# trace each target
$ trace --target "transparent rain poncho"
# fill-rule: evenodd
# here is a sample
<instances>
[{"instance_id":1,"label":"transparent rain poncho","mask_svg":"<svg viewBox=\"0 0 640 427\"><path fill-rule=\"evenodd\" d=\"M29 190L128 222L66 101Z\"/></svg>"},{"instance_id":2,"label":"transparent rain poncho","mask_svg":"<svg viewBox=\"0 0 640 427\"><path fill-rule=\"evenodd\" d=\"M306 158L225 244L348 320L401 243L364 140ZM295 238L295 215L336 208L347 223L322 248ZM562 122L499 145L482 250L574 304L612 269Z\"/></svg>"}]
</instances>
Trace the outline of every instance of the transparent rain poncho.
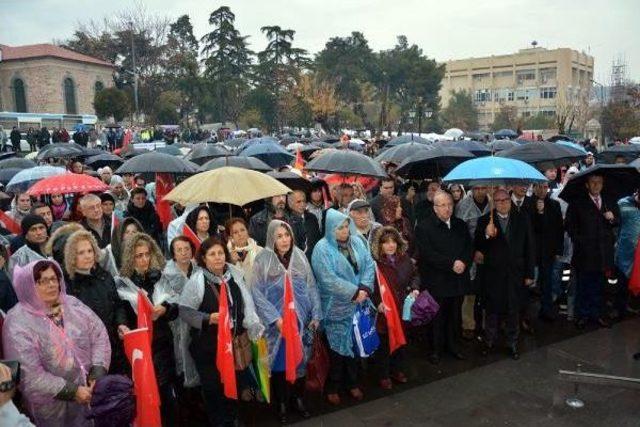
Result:
<instances>
[{"instance_id":1,"label":"transparent rain poncho","mask_svg":"<svg viewBox=\"0 0 640 427\"><path fill-rule=\"evenodd\" d=\"M295 305L298 321L298 326L305 349L305 358L298 368L298 376L304 375L307 360L313 340L313 332L307 327L312 320L321 320L322 316L319 297L312 269L303 251L295 246L293 233L291 228L287 223L277 220L272 220L268 227L265 248L259 253L254 262L253 273L249 284L260 319L266 328L265 335L268 344L270 365L272 364L281 344L281 335L275 323L278 319L282 318L282 311L284 299L284 282L285 274L289 274L293 289ZM281 263L275 251L275 235L279 227L285 227L289 232L292 238L292 248L288 269Z\"/></svg>"},{"instance_id":2,"label":"transparent rain poncho","mask_svg":"<svg viewBox=\"0 0 640 427\"><path fill-rule=\"evenodd\" d=\"M180 342L179 346L181 354L177 360L181 360L182 366L178 366L178 372L184 373L184 386L193 387L200 384L199 376L189 350L190 340L189 328L201 328L203 315L209 316L209 313L202 313L198 311L203 299L205 288L205 276L202 268L196 267L186 284L178 300L180 308L180 315L177 326L179 330ZM254 341L262 336L264 329L255 310L253 299L245 284L242 271L231 264L227 263L225 276L233 277L241 292L244 305L244 315L243 326L247 331L250 339Z\"/></svg>"},{"instance_id":3,"label":"transparent rain poncho","mask_svg":"<svg viewBox=\"0 0 640 427\"><path fill-rule=\"evenodd\" d=\"M30 412L35 419L35 424L39 426L91 426L92 422L84 419L86 407L72 401L59 400L55 398L64 388L66 384L85 385L87 376L92 367L101 367L107 370L109 366L111 351L108 335L103 323L94 312L74 297L67 295L61 269L55 261L45 261L52 263L60 278L60 293L59 300L62 306L63 327L58 327L47 315L47 309L36 293L36 286L33 274L34 267L39 261L34 261L23 267L17 266L14 272L14 285L19 302L7 315L3 328L3 340L5 356L8 360L18 360L21 364L21 380L19 386Z\"/></svg>"}]
</instances>

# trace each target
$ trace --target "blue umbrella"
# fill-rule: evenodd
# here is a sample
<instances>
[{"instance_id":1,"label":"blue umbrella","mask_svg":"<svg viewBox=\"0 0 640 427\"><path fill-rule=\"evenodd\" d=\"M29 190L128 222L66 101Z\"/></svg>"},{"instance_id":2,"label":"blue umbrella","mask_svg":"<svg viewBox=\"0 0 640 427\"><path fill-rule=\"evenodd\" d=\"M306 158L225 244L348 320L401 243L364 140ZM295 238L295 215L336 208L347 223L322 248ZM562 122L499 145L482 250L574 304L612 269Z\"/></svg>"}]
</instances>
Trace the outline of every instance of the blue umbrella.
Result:
<instances>
[{"instance_id":1,"label":"blue umbrella","mask_svg":"<svg viewBox=\"0 0 640 427\"><path fill-rule=\"evenodd\" d=\"M15 175L9 182L6 189L7 191L16 192L23 192L29 189L35 182L44 178L67 173L67 170L61 167L45 166L38 166L31 168L22 170Z\"/></svg>"},{"instance_id":2,"label":"blue umbrella","mask_svg":"<svg viewBox=\"0 0 640 427\"><path fill-rule=\"evenodd\" d=\"M279 144L265 143L259 143L248 147L238 153L240 156L249 157L256 157L275 169L290 164L295 158L295 156L288 152L281 146Z\"/></svg>"},{"instance_id":3,"label":"blue umbrella","mask_svg":"<svg viewBox=\"0 0 640 427\"><path fill-rule=\"evenodd\" d=\"M453 183L462 184L466 186L486 185L513 185L546 182L547 180L544 175L528 164L522 161L513 159L490 156L473 159L466 161L458 165L448 174L444 177L443 181L448 184Z\"/></svg>"},{"instance_id":4,"label":"blue umbrella","mask_svg":"<svg viewBox=\"0 0 640 427\"><path fill-rule=\"evenodd\" d=\"M246 148L254 145L263 144L278 144L278 139L271 137L262 137L258 138L254 138L246 140L237 147L236 152L239 153Z\"/></svg>"},{"instance_id":5,"label":"blue umbrella","mask_svg":"<svg viewBox=\"0 0 640 427\"><path fill-rule=\"evenodd\" d=\"M573 142L566 140L558 140L554 143L573 148L580 151L586 155L587 154L587 150L582 146Z\"/></svg>"}]
</instances>

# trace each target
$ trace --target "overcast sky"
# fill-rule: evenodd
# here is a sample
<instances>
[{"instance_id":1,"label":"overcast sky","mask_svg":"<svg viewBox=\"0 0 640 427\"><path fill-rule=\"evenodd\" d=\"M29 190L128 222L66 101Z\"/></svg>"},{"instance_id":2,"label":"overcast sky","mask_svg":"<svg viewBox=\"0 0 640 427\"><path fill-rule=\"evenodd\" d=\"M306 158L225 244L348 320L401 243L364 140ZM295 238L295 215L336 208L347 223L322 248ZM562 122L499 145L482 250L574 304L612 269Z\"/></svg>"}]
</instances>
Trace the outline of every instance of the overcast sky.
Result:
<instances>
[{"instance_id":1,"label":"overcast sky","mask_svg":"<svg viewBox=\"0 0 640 427\"><path fill-rule=\"evenodd\" d=\"M405 34L411 43L419 44L426 55L440 61L514 52L529 45L533 39L546 48L568 47L589 53L595 57L595 79L604 83L608 82L612 60L623 56L627 63L627 77L640 81L640 0L335 0L229 0L225 2L201 0L138 0L151 13L162 14L174 19L183 14L189 14L198 38L210 30L207 20L210 13L221 5L228 5L236 15L236 24L242 35L249 35L252 50L261 50L266 43L259 29L266 25L275 25L296 30L295 44L314 53L321 50L329 37L346 35L355 30L363 32L374 50L392 48L398 34ZM15 45L51 42L70 37L78 23L107 16L115 11L132 7L132 0L0 0L0 43Z\"/></svg>"}]
</instances>

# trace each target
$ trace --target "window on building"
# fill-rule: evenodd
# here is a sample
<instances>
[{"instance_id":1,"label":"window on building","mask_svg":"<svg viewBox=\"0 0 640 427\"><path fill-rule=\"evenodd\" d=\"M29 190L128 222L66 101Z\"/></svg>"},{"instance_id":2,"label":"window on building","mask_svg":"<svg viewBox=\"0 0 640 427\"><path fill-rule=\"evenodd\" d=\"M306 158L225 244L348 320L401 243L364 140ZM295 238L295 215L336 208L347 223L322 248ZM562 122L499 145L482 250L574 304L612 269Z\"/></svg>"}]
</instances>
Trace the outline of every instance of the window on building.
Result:
<instances>
[{"instance_id":1,"label":"window on building","mask_svg":"<svg viewBox=\"0 0 640 427\"><path fill-rule=\"evenodd\" d=\"M541 68L539 72L540 74L540 81L543 85L544 84L552 80L555 80L557 76L557 72L555 67L552 68Z\"/></svg>"},{"instance_id":2,"label":"window on building","mask_svg":"<svg viewBox=\"0 0 640 427\"><path fill-rule=\"evenodd\" d=\"M542 110L541 113L543 116L552 118L555 117L556 112L555 109L545 109L547 110Z\"/></svg>"},{"instance_id":3,"label":"window on building","mask_svg":"<svg viewBox=\"0 0 640 427\"><path fill-rule=\"evenodd\" d=\"M507 71L494 72L494 77L499 78L509 77L513 77L513 71L511 70Z\"/></svg>"},{"instance_id":4,"label":"window on building","mask_svg":"<svg viewBox=\"0 0 640 427\"><path fill-rule=\"evenodd\" d=\"M507 100L510 101L514 101L514 94L513 90L509 90L507 94Z\"/></svg>"},{"instance_id":5,"label":"window on building","mask_svg":"<svg viewBox=\"0 0 640 427\"><path fill-rule=\"evenodd\" d=\"M95 93L97 93L103 90L104 88L104 84L100 81L96 81L94 88L95 89Z\"/></svg>"},{"instance_id":6,"label":"window on building","mask_svg":"<svg viewBox=\"0 0 640 427\"><path fill-rule=\"evenodd\" d=\"M73 80L70 78L66 78L63 83L64 89L65 109L67 114L77 114L77 110L75 90L75 86Z\"/></svg>"},{"instance_id":7,"label":"window on building","mask_svg":"<svg viewBox=\"0 0 640 427\"><path fill-rule=\"evenodd\" d=\"M26 93L24 83L22 79L17 78L13 82L13 91L15 103L15 112L25 113L27 112L26 97Z\"/></svg>"},{"instance_id":8,"label":"window on building","mask_svg":"<svg viewBox=\"0 0 640 427\"><path fill-rule=\"evenodd\" d=\"M541 87L540 90L540 98L543 99L552 99L556 98L557 92L557 88L555 87Z\"/></svg>"},{"instance_id":9,"label":"window on building","mask_svg":"<svg viewBox=\"0 0 640 427\"><path fill-rule=\"evenodd\" d=\"M491 91L488 89L480 89L482 90L477 90L476 89L474 98L475 102L487 102L491 101Z\"/></svg>"},{"instance_id":10,"label":"window on building","mask_svg":"<svg viewBox=\"0 0 640 427\"><path fill-rule=\"evenodd\" d=\"M536 71L533 69L527 69L525 70L517 70L516 73L516 79L518 84L522 84L525 82L531 81L536 79Z\"/></svg>"}]
</instances>

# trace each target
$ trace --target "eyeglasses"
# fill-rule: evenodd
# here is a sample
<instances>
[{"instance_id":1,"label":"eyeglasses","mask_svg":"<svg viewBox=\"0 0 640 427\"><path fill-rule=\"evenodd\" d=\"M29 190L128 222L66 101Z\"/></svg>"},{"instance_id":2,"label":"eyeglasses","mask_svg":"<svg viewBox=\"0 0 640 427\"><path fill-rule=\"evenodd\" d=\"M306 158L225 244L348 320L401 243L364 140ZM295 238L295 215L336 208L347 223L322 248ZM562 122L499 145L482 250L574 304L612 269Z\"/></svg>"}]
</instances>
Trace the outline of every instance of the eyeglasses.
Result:
<instances>
[{"instance_id":1,"label":"eyeglasses","mask_svg":"<svg viewBox=\"0 0 640 427\"><path fill-rule=\"evenodd\" d=\"M52 277L47 277L39 279L36 283L40 286L46 286L54 284L56 285L60 282L59 281L56 275Z\"/></svg>"}]
</instances>

